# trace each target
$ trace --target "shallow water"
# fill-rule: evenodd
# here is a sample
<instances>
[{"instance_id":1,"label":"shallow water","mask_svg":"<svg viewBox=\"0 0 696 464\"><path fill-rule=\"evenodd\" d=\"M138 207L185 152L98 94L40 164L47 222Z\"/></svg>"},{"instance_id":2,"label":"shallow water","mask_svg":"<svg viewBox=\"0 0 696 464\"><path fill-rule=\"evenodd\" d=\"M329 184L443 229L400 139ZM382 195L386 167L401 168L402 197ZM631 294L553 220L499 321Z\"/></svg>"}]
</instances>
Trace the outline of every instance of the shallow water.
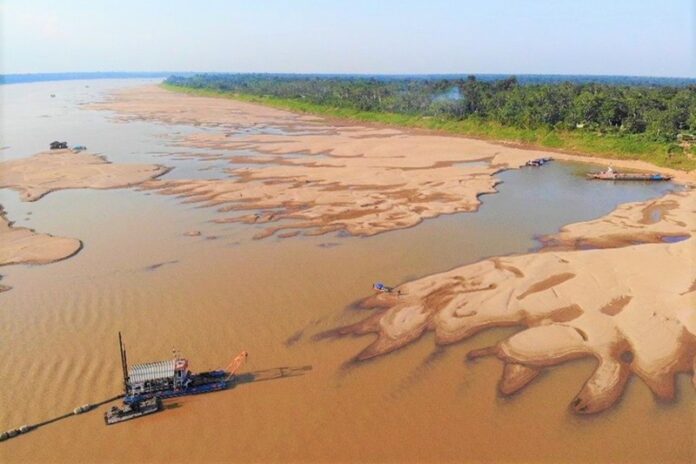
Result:
<instances>
[{"instance_id":1,"label":"shallow water","mask_svg":"<svg viewBox=\"0 0 696 464\"><path fill-rule=\"evenodd\" d=\"M466 351L494 343L515 329L489 331L439 352L430 335L394 354L356 365L348 361L369 343L369 337L313 341L315 334L362 318L350 304L370 293L373 280L395 284L495 255L525 252L538 246L534 236L554 232L564 224L599 217L623 202L650 199L677 187L668 183L645 184L586 182L583 175L592 166L555 162L546 166L499 173L499 193L483 196L480 211L430 219L413 228L362 238L334 235L253 241L256 225L210 223L216 212L172 197L134 190L76 190L55 192L34 203L22 203L15 192L0 189L0 199L10 219L43 232L80 238L85 247L76 257L46 266L11 266L0 269L11 291L0 294L0 430L57 416L82 404L109 398L121 390L116 331L123 331L131 363L166 358L174 345L190 359L194 371L223 366L243 348L251 353L243 372L255 372L256 380L219 393L173 400L165 413L107 428L100 417L104 409L56 423L0 444L0 461L379 461L688 462L696 459L696 395L686 375L678 379L679 399L673 404L658 404L645 386L634 378L618 407L591 419L573 416L566 408L591 372L595 362L583 359L548 371L518 396L498 398L495 385L503 367L493 358L467 364ZM195 132L201 129L144 122L115 122L109 113L79 109L75 104L98 98L105 89L137 83L133 81L74 81L0 86L3 107L1 157L8 160L42 151L53 138L83 144L117 162L154 162L176 167L168 176L226 176L227 160L177 159L181 153L203 152L177 146L166 134ZM201 230L201 237L183 237L187 230Z\"/></svg>"}]
</instances>

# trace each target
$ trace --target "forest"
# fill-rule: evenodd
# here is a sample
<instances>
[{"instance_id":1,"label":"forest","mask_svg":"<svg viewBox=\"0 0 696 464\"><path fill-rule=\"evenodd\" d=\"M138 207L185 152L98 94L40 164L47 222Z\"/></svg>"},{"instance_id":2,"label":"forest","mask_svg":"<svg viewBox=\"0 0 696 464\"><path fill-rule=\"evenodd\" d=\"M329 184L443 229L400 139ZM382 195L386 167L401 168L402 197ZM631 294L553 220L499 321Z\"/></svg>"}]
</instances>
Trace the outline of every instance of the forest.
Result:
<instances>
[{"instance_id":1,"label":"forest","mask_svg":"<svg viewBox=\"0 0 696 464\"><path fill-rule=\"evenodd\" d=\"M290 109L369 121L436 129L496 139L516 141L544 147L584 151L592 154L644 158L662 165L690 169L694 167L694 135L696 131L696 83L678 86L595 82L520 82L516 77L482 80L474 76L456 78L374 77L250 74L201 74L186 77L172 76L165 81L165 86L207 93L218 93Z\"/></svg>"}]
</instances>

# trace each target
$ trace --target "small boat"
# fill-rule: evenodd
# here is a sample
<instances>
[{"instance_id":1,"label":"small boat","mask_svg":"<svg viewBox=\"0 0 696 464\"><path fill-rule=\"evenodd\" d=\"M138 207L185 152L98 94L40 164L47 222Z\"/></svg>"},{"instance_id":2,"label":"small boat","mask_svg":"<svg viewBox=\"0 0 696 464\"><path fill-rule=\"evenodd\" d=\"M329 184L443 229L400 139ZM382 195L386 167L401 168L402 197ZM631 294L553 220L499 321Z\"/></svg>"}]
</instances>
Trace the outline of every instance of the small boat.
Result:
<instances>
[{"instance_id":1,"label":"small boat","mask_svg":"<svg viewBox=\"0 0 696 464\"><path fill-rule=\"evenodd\" d=\"M385 285L381 282L376 282L373 286L374 289L380 292L389 293L393 291L393 287L390 287Z\"/></svg>"},{"instance_id":2,"label":"small boat","mask_svg":"<svg viewBox=\"0 0 696 464\"><path fill-rule=\"evenodd\" d=\"M525 166L535 167L539 167L553 160L553 158L549 157L542 157L544 158L539 158L530 160L525 163Z\"/></svg>"},{"instance_id":3,"label":"small boat","mask_svg":"<svg viewBox=\"0 0 696 464\"><path fill-rule=\"evenodd\" d=\"M140 417L160 411L162 408L162 401L158 396L145 399L131 399L131 401L124 403L123 407L114 406L104 413L104 420L107 425L111 425Z\"/></svg>"},{"instance_id":4,"label":"small boat","mask_svg":"<svg viewBox=\"0 0 696 464\"><path fill-rule=\"evenodd\" d=\"M72 148L72 150L75 154L76 153L87 150L87 147L83 145L77 145Z\"/></svg>"},{"instance_id":5,"label":"small boat","mask_svg":"<svg viewBox=\"0 0 696 464\"><path fill-rule=\"evenodd\" d=\"M611 166L604 171L596 172L591 172L587 174L588 179L609 180L638 181L668 181L672 179L672 176L656 173L624 173L615 171Z\"/></svg>"}]
</instances>

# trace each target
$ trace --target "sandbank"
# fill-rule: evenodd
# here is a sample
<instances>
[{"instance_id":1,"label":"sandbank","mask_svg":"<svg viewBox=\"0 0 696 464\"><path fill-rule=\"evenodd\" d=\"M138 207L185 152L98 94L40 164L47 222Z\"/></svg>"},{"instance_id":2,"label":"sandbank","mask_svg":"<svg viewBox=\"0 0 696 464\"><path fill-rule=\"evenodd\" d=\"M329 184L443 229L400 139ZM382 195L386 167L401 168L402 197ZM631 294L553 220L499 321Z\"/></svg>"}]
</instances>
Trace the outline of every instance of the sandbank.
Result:
<instances>
[{"instance_id":1,"label":"sandbank","mask_svg":"<svg viewBox=\"0 0 696 464\"><path fill-rule=\"evenodd\" d=\"M82 245L78 239L58 237L43 233L38 233L31 229L23 227L13 227L6 217L2 206L0 206L0 266L14 264L46 264L67 258L74 255L80 250Z\"/></svg>"},{"instance_id":2,"label":"sandbank","mask_svg":"<svg viewBox=\"0 0 696 464\"><path fill-rule=\"evenodd\" d=\"M591 356L597 359L596 369L571 404L573 412L587 414L603 411L618 401L630 376L635 374L661 399L672 400L675 396L675 375L682 372L691 373L696 389L696 243L693 237L696 232L696 190L669 194L657 200L621 205L610 214L597 220L567 225L557 235L545 238L552 245L537 253L493 258L402 284L390 294L378 294L362 301L361 307L375 310L370 316L355 324L337 329L335 336L376 334L378 338L355 357L362 360L389 353L417 340L425 331L434 331L437 345L456 343L490 327L519 326L521 331L497 344L469 353L471 359L484 355L495 355L505 363L498 390L505 396L519 391L546 368L575 358Z\"/></svg>"},{"instance_id":3,"label":"sandbank","mask_svg":"<svg viewBox=\"0 0 696 464\"><path fill-rule=\"evenodd\" d=\"M85 152L75 153L69 150L53 150L39 153L29 157L0 162L0 188L9 188L19 191L23 201L34 201L55 190L84 188L101 189L121 188L133 186L166 173L170 169L159 165L135 164L112 164L106 158Z\"/></svg>"}]
</instances>

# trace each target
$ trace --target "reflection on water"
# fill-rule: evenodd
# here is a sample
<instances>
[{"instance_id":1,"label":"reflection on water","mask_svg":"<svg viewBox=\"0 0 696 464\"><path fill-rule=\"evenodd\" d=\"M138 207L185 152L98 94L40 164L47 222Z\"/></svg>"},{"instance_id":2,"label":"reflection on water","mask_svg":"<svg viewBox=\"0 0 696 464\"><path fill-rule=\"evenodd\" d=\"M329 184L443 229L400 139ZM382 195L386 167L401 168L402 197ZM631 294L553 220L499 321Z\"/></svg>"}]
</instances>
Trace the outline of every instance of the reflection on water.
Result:
<instances>
[{"instance_id":1,"label":"reflection on water","mask_svg":"<svg viewBox=\"0 0 696 464\"><path fill-rule=\"evenodd\" d=\"M675 186L666 183L632 184L585 182L582 174L591 167L553 162L545 167L500 173L499 194L483 196L480 212L429 219L416 227L365 238L330 236L252 241L257 225L213 224L214 211L172 197L134 190L71 190L52 193L36 203L20 203L15 192L0 190L0 199L12 221L47 232L83 239L85 247L75 258L45 266L11 266L2 269L3 283L15 289L0 295L0 353L3 387L0 391L0 430L60 415L80 404L114 396L120 389L117 331L125 333L132 363L169 357L173 345L189 357L194 371L222 367L241 349L251 352L242 379L283 378L275 382L245 381L228 391L176 400L177 407L144 419L106 428L98 412L70 418L0 445L0 461L285 461L528 461L687 462L695 459L696 397L687 375L678 378L679 402L673 405L657 404L641 382L632 382L618 407L595 418L572 417L566 407L593 369L594 360L578 360L548 371L518 397L498 398L495 386L502 367L494 358L465 363L465 352L493 343L516 329L493 330L435 352L431 338L367 363L345 364L368 341L359 338L313 341L315 334L362 318L362 310L351 309L351 303L369 294L375 279L394 284L494 255L524 252L536 246L534 236L553 232L566 223L598 217L619 203L655 197ZM118 162L153 162L176 166L179 172L193 175L213 164L217 175L226 175L227 161L164 155L184 151L163 135L201 129L140 122L116 123L103 113L76 109L73 102L94 99L106 88L133 83L94 81L88 89L78 82L32 84L1 87L5 109L19 112L17 119L2 118L3 143L12 147L0 153L10 159L40 151L53 138L82 143ZM189 230L201 230L200 237L183 236Z\"/></svg>"}]
</instances>

